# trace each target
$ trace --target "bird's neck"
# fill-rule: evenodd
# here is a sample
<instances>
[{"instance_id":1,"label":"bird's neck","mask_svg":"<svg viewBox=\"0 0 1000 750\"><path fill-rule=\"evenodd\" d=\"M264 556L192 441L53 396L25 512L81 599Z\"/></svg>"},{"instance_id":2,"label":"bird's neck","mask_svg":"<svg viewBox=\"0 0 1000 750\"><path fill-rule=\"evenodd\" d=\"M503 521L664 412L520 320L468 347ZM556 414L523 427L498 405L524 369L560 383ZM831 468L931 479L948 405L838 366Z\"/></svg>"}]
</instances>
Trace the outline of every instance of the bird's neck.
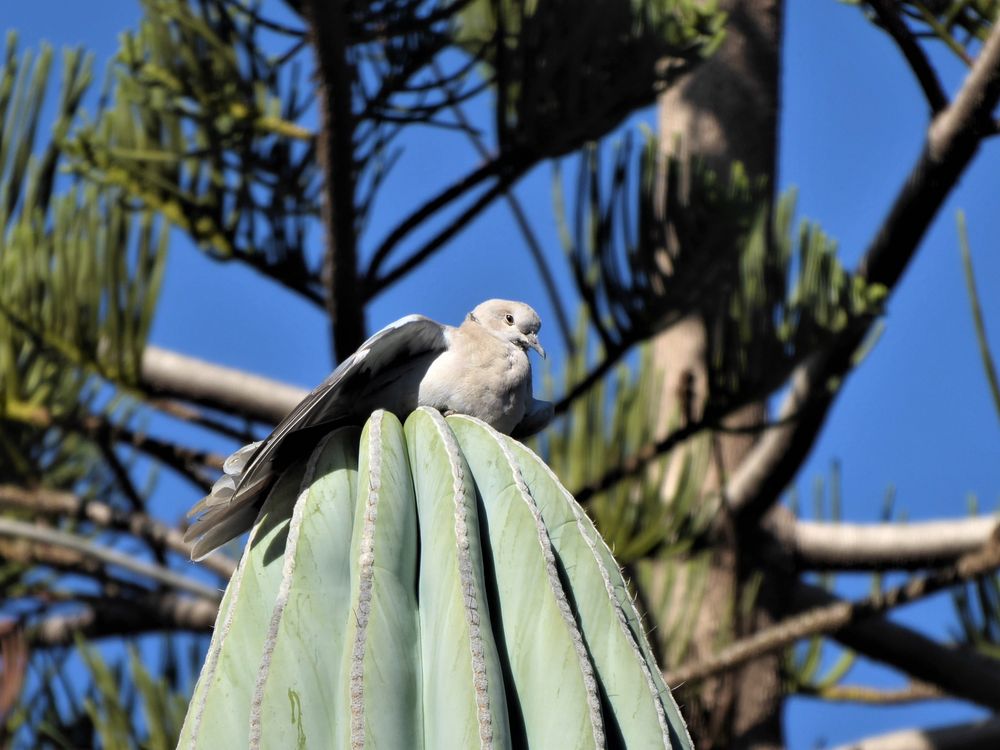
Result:
<instances>
[{"instance_id":1,"label":"bird's neck","mask_svg":"<svg viewBox=\"0 0 1000 750\"><path fill-rule=\"evenodd\" d=\"M519 352L524 352L523 348L514 342L504 337L498 333L484 326L470 313L465 323L463 323L462 328L468 330L471 334L481 336L486 335L503 344L510 350L508 354Z\"/></svg>"}]
</instances>

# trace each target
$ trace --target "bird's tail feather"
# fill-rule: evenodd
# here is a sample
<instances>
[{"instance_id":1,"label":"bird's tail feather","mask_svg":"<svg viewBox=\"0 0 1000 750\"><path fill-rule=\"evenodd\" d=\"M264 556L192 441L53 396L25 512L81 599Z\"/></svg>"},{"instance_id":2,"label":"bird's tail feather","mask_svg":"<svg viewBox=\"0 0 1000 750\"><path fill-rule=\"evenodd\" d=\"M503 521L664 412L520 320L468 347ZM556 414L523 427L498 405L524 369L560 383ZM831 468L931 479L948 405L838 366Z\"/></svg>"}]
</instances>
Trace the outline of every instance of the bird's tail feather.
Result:
<instances>
[{"instance_id":1,"label":"bird's tail feather","mask_svg":"<svg viewBox=\"0 0 1000 750\"><path fill-rule=\"evenodd\" d=\"M226 459L223 466L224 474L215 484L210 492L187 513L189 517L200 515L184 533L184 542L196 540L191 554L192 560L200 560L218 547L251 528L256 518L273 478L273 474L268 471L253 472L258 476L243 478L244 467L262 443L256 442L242 447ZM248 484L245 479L251 480Z\"/></svg>"},{"instance_id":2,"label":"bird's tail feather","mask_svg":"<svg viewBox=\"0 0 1000 750\"><path fill-rule=\"evenodd\" d=\"M207 524L208 528L203 529L203 532L191 548L191 559L195 561L201 560L222 545L250 529L253 525L259 513L264 493L260 493L261 497L252 502L247 502L232 508L228 507L221 509L219 513L213 513L200 519L192 528Z\"/></svg>"}]
</instances>

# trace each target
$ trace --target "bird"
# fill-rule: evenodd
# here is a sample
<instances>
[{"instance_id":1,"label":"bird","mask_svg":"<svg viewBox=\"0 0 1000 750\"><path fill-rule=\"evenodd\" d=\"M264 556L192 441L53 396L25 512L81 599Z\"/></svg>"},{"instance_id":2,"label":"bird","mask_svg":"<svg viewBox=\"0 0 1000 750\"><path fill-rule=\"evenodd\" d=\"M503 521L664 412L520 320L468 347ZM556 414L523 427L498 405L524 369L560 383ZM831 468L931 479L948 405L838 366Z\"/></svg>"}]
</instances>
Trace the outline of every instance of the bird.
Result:
<instances>
[{"instance_id":1,"label":"bird","mask_svg":"<svg viewBox=\"0 0 1000 750\"><path fill-rule=\"evenodd\" d=\"M529 437L544 428L553 418L553 404L533 398L529 348L546 357L538 337L541 321L534 309L522 302L491 298L475 307L458 327L442 324L421 315L410 315L395 321L371 336L288 414L264 440L241 447L224 461L223 474L208 494L189 511L188 517L198 516L185 531L184 540L192 543L191 558L197 561L252 527L267 495L282 470L303 454L311 451L324 435L341 426L362 424L375 410L384 409L403 419L419 406L433 407L445 415L462 414L478 418L500 432L518 438Z\"/></svg>"}]
</instances>

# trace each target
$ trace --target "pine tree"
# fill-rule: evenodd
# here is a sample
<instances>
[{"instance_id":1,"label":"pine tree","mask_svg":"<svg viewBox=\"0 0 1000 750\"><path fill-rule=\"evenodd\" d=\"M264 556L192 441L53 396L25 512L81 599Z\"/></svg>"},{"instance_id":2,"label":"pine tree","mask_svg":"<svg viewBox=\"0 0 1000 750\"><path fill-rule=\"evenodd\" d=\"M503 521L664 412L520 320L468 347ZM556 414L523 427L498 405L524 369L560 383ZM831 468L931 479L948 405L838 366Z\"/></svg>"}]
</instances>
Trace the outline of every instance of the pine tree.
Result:
<instances>
[{"instance_id":1,"label":"pine tree","mask_svg":"<svg viewBox=\"0 0 1000 750\"><path fill-rule=\"evenodd\" d=\"M183 477L197 499L221 468L222 457L162 426L172 419L245 443L279 420L303 394L299 389L156 347L148 342L163 279L170 237L185 234L217 265L220 284L233 264L245 265L322 312L329 324L331 357L341 361L365 339L369 306L446 248L494 203L508 205L556 311L567 364L555 392L559 420L533 445L587 509L623 566L698 747L781 747L783 701L794 695L887 697L842 683L855 653L883 662L911 678L911 696L947 694L995 711L1000 710L1000 552L990 517L861 528L799 520L780 500L808 453L844 381L862 361L888 299L943 202L997 128L994 117L1000 90L1000 34L996 2L858 2L858 23L872 22L898 46L928 102L926 143L857 269L842 265L835 242L816 223L795 220L795 194L774 191L783 4L774 0L391 0L380 2L301 0L141 0L143 21L123 35L103 89L93 84L94 59L77 50L64 53L58 82L51 49L22 51L9 33L0 74L0 554L3 565L0 708L7 743L167 747L175 745L189 692L234 559L218 554L193 567L176 520L150 514L156 467ZM372 233L371 212L414 130L433 133L441 148L466 139L482 157L479 165L394 218L384 237ZM966 648L957 649L885 619L891 607L952 587ZM512 189L526 174L551 167L562 248L541 247ZM851 603L806 580L808 572L921 570L904 584ZM970 66L968 79L948 92L927 55L942 44ZM929 739L942 748L997 732L996 720ZM997 391L967 250L969 288L986 370ZM629 117L656 103L659 133L633 126ZM575 295L558 294L559 254L565 253ZM820 672L827 637L845 649L832 669ZM469 102L489 102L490 122L470 120ZM766 399L784 390L782 406L769 417Z\"/></svg>"}]
</instances>

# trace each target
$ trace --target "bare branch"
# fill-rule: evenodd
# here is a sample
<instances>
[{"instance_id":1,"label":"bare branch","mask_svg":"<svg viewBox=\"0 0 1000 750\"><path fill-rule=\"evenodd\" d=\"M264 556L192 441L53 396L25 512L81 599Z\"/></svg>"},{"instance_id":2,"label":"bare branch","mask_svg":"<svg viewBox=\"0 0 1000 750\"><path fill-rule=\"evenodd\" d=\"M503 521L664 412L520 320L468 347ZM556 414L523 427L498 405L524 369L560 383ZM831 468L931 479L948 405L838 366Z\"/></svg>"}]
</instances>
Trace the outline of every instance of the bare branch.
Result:
<instances>
[{"instance_id":1,"label":"bare branch","mask_svg":"<svg viewBox=\"0 0 1000 750\"><path fill-rule=\"evenodd\" d=\"M195 450L114 424L105 418L95 415L89 415L78 426L81 431L99 443L105 449L105 456L123 487L129 485L128 474L123 465L114 466L117 459L111 447L113 442L131 446L171 468L206 493L212 484L200 470L203 466L221 471L225 457L206 451ZM132 496L133 505L140 500L132 487L129 492Z\"/></svg>"},{"instance_id":2,"label":"bare branch","mask_svg":"<svg viewBox=\"0 0 1000 750\"><path fill-rule=\"evenodd\" d=\"M914 255L919 244L944 201L976 153L983 138L992 132L993 112L1000 97L1000 24L995 25L954 101L934 118L928 131L923 151L900 191L890 211L859 265L858 274L870 283L892 289ZM810 450L836 394L835 387L850 371L854 353L865 337L866 329L848 328L829 350L816 355L797 367L792 379L793 387L781 409L782 414L798 411L800 416L792 427L781 427L762 438L733 475L725 493L739 524L753 526L774 505Z\"/></svg>"},{"instance_id":3,"label":"bare branch","mask_svg":"<svg viewBox=\"0 0 1000 750\"><path fill-rule=\"evenodd\" d=\"M160 548L168 549L190 559L191 545L183 541L182 532L141 513L120 511L105 503L92 500L85 500L71 493L42 489L28 490L10 485L0 485L0 509L17 509L45 515L87 520L102 527L126 531ZM226 578L230 577L236 568L236 561L220 553L215 553L200 561L200 564Z\"/></svg>"},{"instance_id":4,"label":"bare branch","mask_svg":"<svg viewBox=\"0 0 1000 750\"><path fill-rule=\"evenodd\" d=\"M899 606L925 597L949 587L992 572L1000 566L1000 540L993 539L981 549L962 557L954 566L930 575L912 578L904 584L855 602L839 601L789 617L773 626L759 631L722 649L719 653L709 659L676 669L664 676L668 684L683 683L730 671L751 660L786 647L805 637L834 632L848 625ZM989 693L971 699L993 709L1000 709L1000 669L993 668L992 681L994 689Z\"/></svg>"},{"instance_id":5,"label":"bare branch","mask_svg":"<svg viewBox=\"0 0 1000 750\"><path fill-rule=\"evenodd\" d=\"M125 635L135 635L146 632L183 630L201 632L208 632L214 624L218 609L218 602L201 598L182 597L171 593L152 593L147 596L136 598L107 598L88 605L82 611L71 614L51 616L28 628L26 633L32 649L71 645L77 633L88 639Z\"/></svg>"},{"instance_id":6,"label":"bare branch","mask_svg":"<svg viewBox=\"0 0 1000 750\"><path fill-rule=\"evenodd\" d=\"M863 739L839 746L834 750L994 750L1000 746L1000 717L993 717L982 721L928 729L914 729L902 730Z\"/></svg>"},{"instance_id":7,"label":"bare branch","mask_svg":"<svg viewBox=\"0 0 1000 750\"><path fill-rule=\"evenodd\" d=\"M879 616L875 616L850 623L831 633L831 637L845 646L868 658L890 666L922 682L938 686L953 696L995 709L1000 691L1000 672L995 661L966 648L941 644L908 627ZM820 587L800 582L790 591L790 611L805 611L839 602L839 598Z\"/></svg>"},{"instance_id":8,"label":"bare branch","mask_svg":"<svg viewBox=\"0 0 1000 750\"><path fill-rule=\"evenodd\" d=\"M812 570L912 569L948 563L981 547L999 527L1000 516L992 516L905 523L854 524L795 520L787 527L779 525L778 540L794 557L801 568Z\"/></svg>"},{"instance_id":9,"label":"bare branch","mask_svg":"<svg viewBox=\"0 0 1000 750\"><path fill-rule=\"evenodd\" d=\"M724 490L726 502L735 513L758 504L763 505L765 497L769 500L767 509L785 487L809 452L813 441L801 436L817 434L836 393L827 380L826 375L831 357L828 353L817 353L795 368L790 379L790 388L779 409L776 426L765 432L730 477Z\"/></svg>"},{"instance_id":10,"label":"bare branch","mask_svg":"<svg viewBox=\"0 0 1000 750\"><path fill-rule=\"evenodd\" d=\"M948 106L948 100L935 71L911 31L897 13L893 3L888 0L867 0L878 18L880 25L888 32L903 54L923 91L931 110L935 114Z\"/></svg>"},{"instance_id":11,"label":"bare branch","mask_svg":"<svg viewBox=\"0 0 1000 750\"><path fill-rule=\"evenodd\" d=\"M329 3L322 0L307 0L303 9L310 25L310 40L315 50L317 65L317 98L319 103L320 127L317 139L317 157L325 185L322 215L326 238L323 271L323 281L326 288L326 306L333 332L336 360L342 361L358 348L365 338L364 303L358 278L355 209L356 172L354 135L353 88L356 72L348 54L348 14L343 3Z\"/></svg>"},{"instance_id":12,"label":"bare branch","mask_svg":"<svg viewBox=\"0 0 1000 750\"><path fill-rule=\"evenodd\" d=\"M58 546L96 560L107 565L117 566L137 575L145 577L174 588L188 591L213 601L220 599L220 593L216 588L210 587L158 565L151 564L125 553L96 544L78 536L56 529L39 526L10 518L0 518L0 536L23 539Z\"/></svg>"},{"instance_id":13,"label":"bare branch","mask_svg":"<svg viewBox=\"0 0 1000 750\"><path fill-rule=\"evenodd\" d=\"M153 346L146 346L142 361L142 384L153 392L173 396L226 411L234 411L248 418L274 424L278 422L308 394L304 389L232 368L222 366Z\"/></svg>"},{"instance_id":14,"label":"bare branch","mask_svg":"<svg viewBox=\"0 0 1000 750\"><path fill-rule=\"evenodd\" d=\"M882 689L861 685L834 685L813 689L808 686L795 689L797 694L814 696L830 702L849 702L876 705L898 705L931 700L947 699L951 697L935 686L920 682L911 682L908 686L896 689Z\"/></svg>"}]
</instances>

